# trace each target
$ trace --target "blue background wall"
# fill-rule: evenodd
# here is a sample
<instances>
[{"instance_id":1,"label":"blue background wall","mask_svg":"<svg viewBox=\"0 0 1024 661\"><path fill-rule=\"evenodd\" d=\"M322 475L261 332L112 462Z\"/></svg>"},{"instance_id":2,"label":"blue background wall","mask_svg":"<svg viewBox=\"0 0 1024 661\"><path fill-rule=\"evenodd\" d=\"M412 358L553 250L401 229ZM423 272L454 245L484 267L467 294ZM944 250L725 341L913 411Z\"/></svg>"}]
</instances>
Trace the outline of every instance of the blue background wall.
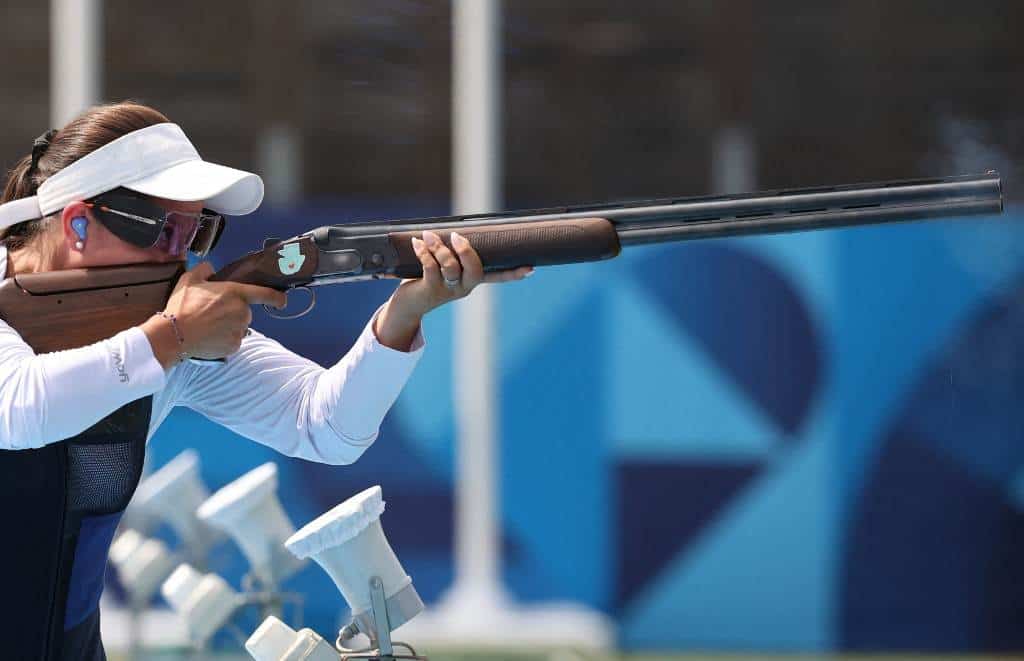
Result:
<instances>
[{"instance_id":1,"label":"blue background wall","mask_svg":"<svg viewBox=\"0 0 1024 661\"><path fill-rule=\"evenodd\" d=\"M502 496L506 583L520 601L574 598L612 614L621 625L621 644L627 648L889 649L1021 649L1024 645L1024 244L1019 211L994 219L969 219L629 249L613 262L542 269L533 279L499 288ZM386 531L423 597L433 601L452 580L453 443L450 309L440 309L426 320L427 352L372 448L352 467L327 467L283 457L179 409L149 445L154 467L192 445L199 450L207 483L215 489L266 460L279 461L283 504L299 526L367 485L382 484L387 503ZM369 283L322 289L316 311L298 321L274 321L257 311L255 326L298 352L330 365L341 356L394 285ZM294 209L236 221L214 259L218 265L276 234L283 236L337 220L444 213L443 205L424 201L390 205L352 201L332 207ZM342 601L324 573L310 566L287 586L306 593L311 625L325 632L336 625ZM217 568L235 583L244 569L237 552L228 550Z\"/></svg>"}]
</instances>

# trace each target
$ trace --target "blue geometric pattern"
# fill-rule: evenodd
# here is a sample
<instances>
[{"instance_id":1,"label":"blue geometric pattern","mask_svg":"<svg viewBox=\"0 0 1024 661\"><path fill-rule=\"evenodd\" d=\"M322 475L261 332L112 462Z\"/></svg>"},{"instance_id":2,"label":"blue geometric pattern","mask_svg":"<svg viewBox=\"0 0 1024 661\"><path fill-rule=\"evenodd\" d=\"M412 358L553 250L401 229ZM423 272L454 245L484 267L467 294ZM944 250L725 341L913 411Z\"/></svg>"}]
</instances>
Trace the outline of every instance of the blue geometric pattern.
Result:
<instances>
[{"instance_id":1,"label":"blue geometric pattern","mask_svg":"<svg viewBox=\"0 0 1024 661\"><path fill-rule=\"evenodd\" d=\"M521 601L576 599L615 616L623 647L800 650L904 648L945 650L1008 649L1024 646L1024 374L1024 245L1017 212L994 219L972 219L629 249L610 262L543 269L531 280L497 288L501 451L501 507L505 580ZM383 521L398 554L427 602L436 599L452 579L453 454L451 309L443 308L426 319L427 352L369 452L353 466L333 467L286 459L183 411L174 412L149 447L156 466L187 446L198 446L207 483L216 488L270 458L281 466L281 500L298 525L366 486L381 483L389 507ZM298 352L330 365L346 350L394 284L369 283L323 289L314 313L295 321L274 321L257 312L255 326ZM287 235L344 217L360 219L444 213L442 204L381 205L363 203L267 213L233 223L215 258L219 262L257 246L264 235ZM319 568L309 568L287 585L307 594L308 625L329 632L342 614L341 598ZM237 553L226 555L219 570L236 583L244 568Z\"/></svg>"},{"instance_id":2,"label":"blue geometric pattern","mask_svg":"<svg viewBox=\"0 0 1024 661\"><path fill-rule=\"evenodd\" d=\"M754 402L749 399L732 378L715 368L716 364L703 350L701 344L688 333L678 333L678 319L637 281L632 278L619 282L605 294L607 309L604 325L615 330L611 343L605 352L605 363L616 378L605 381L606 400L615 404L603 410L607 433L612 440L615 456L621 459L662 461L695 456L708 460L714 457L725 463L759 461L768 458L781 441L779 426ZM625 326L622 320L643 320Z\"/></svg>"},{"instance_id":3,"label":"blue geometric pattern","mask_svg":"<svg viewBox=\"0 0 1024 661\"><path fill-rule=\"evenodd\" d=\"M819 338L798 291L767 263L724 241L707 241L685 246L663 246L645 251L647 261L658 265L657 269L637 269L635 275L676 321L679 331L693 337L721 373L731 378L750 401L757 404L768 418L785 434L795 433L804 421L818 387L821 371Z\"/></svg>"},{"instance_id":4,"label":"blue geometric pattern","mask_svg":"<svg viewBox=\"0 0 1024 661\"><path fill-rule=\"evenodd\" d=\"M1015 481L1024 466L1024 427L1019 416L1024 393L1024 281L1011 286L1008 296L994 297L921 375L918 383L884 441L883 449L865 490L844 552L843 639L845 647L921 649L923 640L936 649L1020 650L1024 643L1024 564L1019 560L1024 538L1024 511L1014 497Z\"/></svg>"}]
</instances>

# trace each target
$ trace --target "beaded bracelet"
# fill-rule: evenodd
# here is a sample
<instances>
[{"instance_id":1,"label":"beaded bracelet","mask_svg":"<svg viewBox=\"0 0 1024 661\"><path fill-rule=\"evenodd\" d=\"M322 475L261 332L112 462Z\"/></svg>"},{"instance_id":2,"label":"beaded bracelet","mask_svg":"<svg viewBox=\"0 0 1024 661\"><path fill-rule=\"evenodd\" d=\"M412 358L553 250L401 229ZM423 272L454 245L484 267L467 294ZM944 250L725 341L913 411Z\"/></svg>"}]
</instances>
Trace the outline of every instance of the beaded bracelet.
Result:
<instances>
[{"instance_id":1,"label":"beaded bracelet","mask_svg":"<svg viewBox=\"0 0 1024 661\"><path fill-rule=\"evenodd\" d=\"M181 362L189 358L188 354L184 350L184 339L177 322L176 316L163 311L159 311L154 314L154 316L158 315L170 321L174 333L179 345L178 357Z\"/></svg>"}]
</instances>

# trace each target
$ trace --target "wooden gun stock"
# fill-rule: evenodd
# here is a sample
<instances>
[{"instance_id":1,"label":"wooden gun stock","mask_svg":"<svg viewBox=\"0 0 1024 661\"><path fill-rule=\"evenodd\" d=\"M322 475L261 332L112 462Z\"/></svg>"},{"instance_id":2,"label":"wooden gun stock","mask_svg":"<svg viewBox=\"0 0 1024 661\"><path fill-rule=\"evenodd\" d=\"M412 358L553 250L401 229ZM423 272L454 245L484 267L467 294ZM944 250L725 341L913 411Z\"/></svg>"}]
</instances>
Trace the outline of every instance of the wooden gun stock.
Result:
<instances>
[{"instance_id":1,"label":"wooden gun stock","mask_svg":"<svg viewBox=\"0 0 1024 661\"><path fill-rule=\"evenodd\" d=\"M38 354L85 346L110 337L119 332L138 325L163 308L184 268L183 263L167 263L66 270L18 275L0 281L0 318L18 331L27 344Z\"/></svg>"}]
</instances>

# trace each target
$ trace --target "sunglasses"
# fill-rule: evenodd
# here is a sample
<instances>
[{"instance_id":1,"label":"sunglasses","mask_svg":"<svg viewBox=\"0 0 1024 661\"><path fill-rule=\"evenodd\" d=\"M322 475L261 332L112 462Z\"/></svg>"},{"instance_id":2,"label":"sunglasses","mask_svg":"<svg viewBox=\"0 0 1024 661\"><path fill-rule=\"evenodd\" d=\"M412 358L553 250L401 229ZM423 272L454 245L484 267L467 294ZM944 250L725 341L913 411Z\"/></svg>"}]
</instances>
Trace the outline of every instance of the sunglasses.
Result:
<instances>
[{"instance_id":1,"label":"sunglasses","mask_svg":"<svg viewBox=\"0 0 1024 661\"><path fill-rule=\"evenodd\" d=\"M205 257L217 243L224 229L226 221L225 217L205 209L199 213L192 213L166 210L150 198L126 189L120 188L97 196L85 203L108 230L120 239L141 248L156 247L172 255L181 255L187 250L199 257Z\"/></svg>"}]
</instances>

